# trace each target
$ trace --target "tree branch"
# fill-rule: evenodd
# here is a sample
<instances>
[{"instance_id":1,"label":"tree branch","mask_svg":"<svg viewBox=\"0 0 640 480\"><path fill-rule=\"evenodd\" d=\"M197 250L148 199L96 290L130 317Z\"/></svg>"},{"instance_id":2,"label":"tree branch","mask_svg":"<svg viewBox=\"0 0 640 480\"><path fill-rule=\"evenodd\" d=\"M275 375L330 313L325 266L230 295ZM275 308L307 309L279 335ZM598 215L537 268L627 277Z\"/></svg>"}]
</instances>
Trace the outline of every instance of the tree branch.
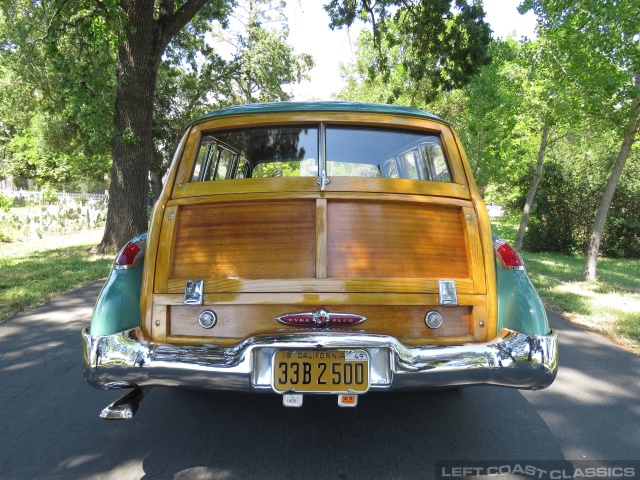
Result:
<instances>
[{"instance_id":1,"label":"tree branch","mask_svg":"<svg viewBox=\"0 0 640 480\"><path fill-rule=\"evenodd\" d=\"M174 36L176 36L182 29L198 12L207 2L209 0L187 0L176 12L168 16L159 19L158 22L161 30L160 35L160 42L159 47L162 53L166 47ZM162 4L174 3L169 0L164 0Z\"/></svg>"},{"instance_id":2,"label":"tree branch","mask_svg":"<svg viewBox=\"0 0 640 480\"><path fill-rule=\"evenodd\" d=\"M59 6L51 17L47 27L45 36L44 36L39 40L43 40L48 37L54 21L56 18L61 12L65 6L68 2L68 0L63 0Z\"/></svg>"}]
</instances>

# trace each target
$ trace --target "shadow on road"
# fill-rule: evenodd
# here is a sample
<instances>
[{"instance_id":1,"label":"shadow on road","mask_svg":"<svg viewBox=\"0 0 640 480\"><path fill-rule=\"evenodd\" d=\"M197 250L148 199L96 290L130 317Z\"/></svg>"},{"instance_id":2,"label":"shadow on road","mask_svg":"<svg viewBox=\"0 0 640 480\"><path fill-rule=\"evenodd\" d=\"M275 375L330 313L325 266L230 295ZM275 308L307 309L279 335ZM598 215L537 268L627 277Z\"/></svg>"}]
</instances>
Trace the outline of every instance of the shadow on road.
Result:
<instances>
[{"instance_id":1,"label":"shadow on road","mask_svg":"<svg viewBox=\"0 0 640 480\"><path fill-rule=\"evenodd\" d=\"M131 421L109 422L98 419L99 410L118 397L121 392L102 392L83 383L81 370L80 329L87 324L100 285L92 285L0 324L0 479L110 479L309 478L356 479L363 478L432 479L435 460L522 460L602 458L639 459L640 432L637 358L603 340L557 321L561 332L561 372L555 384L545 391L525 392L503 388L477 387L453 391L392 394L371 393L363 396L357 409L339 409L334 396L308 397L302 409L284 409L278 396L153 389L142 403L138 415ZM584 348L584 341L594 341L594 347ZM622 360L627 370L614 366Z\"/></svg>"}]
</instances>

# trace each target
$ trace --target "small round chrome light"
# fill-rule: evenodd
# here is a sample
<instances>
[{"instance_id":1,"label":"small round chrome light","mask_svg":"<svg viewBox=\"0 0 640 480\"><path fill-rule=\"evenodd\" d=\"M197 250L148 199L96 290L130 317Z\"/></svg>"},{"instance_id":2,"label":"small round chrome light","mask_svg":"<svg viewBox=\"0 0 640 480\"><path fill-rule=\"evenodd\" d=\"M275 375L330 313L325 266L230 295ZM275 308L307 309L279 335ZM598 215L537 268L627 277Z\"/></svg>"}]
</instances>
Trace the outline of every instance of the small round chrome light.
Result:
<instances>
[{"instance_id":1,"label":"small round chrome light","mask_svg":"<svg viewBox=\"0 0 640 480\"><path fill-rule=\"evenodd\" d=\"M213 311L209 310L205 310L200 313L198 320L199 323L202 328L209 329L216 325L217 320L217 316Z\"/></svg>"},{"instance_id":2,"label":"small round chrome light","mask_svg":"<svg viewBox=\"0 0 640 480\"><path fill-rule=\"evenodd\" d=\"M443 321L443 317L439 312L435 311L429 311L425 316L425 323L429 328L433 329L437 329L442 325Z\"/></svg>"}]
</instances>

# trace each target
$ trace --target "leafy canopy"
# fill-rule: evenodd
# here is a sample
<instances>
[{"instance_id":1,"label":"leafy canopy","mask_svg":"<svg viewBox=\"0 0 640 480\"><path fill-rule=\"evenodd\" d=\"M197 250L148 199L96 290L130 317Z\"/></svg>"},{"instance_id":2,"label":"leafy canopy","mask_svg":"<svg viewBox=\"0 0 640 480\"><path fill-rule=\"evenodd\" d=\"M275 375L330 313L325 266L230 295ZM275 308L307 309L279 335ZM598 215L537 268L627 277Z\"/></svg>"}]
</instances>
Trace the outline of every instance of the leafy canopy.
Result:
<instances>
[{"instance_id":1,"label":"leafy canopy","mask_svg":"<svg viewBox=\"0 0 640 480\"><path fill-rule=\"evenodd\" d=\"M489 63L490 59L487 48L491 40L489 25L484 21L485 12L480 1L456 0L454 9L450 0L380 0L372 3L368 0L331 0L325 7L331 19L330 28L350 27L357 19L372 24L372 42L377 53L371 57L368 68L369 78L380 75L385 83L400 68L408 85L420 87L420 92L428 102L432 100L441 92L453 90L466 84L482 65ZM389 101L395 100L402 92L396 89Z\"/></svg>"}]
</instances>

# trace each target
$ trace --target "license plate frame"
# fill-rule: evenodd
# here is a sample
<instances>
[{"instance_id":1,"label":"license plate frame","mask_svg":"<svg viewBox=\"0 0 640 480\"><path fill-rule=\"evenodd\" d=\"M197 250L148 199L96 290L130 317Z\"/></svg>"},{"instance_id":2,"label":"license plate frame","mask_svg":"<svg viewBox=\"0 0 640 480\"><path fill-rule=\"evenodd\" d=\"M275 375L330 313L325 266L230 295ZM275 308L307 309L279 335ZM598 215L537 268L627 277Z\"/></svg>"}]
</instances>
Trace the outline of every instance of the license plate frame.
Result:
<instances>
[{"instance_id":1,"label":"license plate frame","mask_svg":"<svg viewBox=\"0 0 640 480\"><path fill-rule=\"evenodd\" d=\"M277 393L344 394L356 395L365 393L369 390L371 383L371 360L367 351L359 349L332 349L328 350L296 349L279 349L272 354L271 388Z\"/></svg>"}]
</instances>

